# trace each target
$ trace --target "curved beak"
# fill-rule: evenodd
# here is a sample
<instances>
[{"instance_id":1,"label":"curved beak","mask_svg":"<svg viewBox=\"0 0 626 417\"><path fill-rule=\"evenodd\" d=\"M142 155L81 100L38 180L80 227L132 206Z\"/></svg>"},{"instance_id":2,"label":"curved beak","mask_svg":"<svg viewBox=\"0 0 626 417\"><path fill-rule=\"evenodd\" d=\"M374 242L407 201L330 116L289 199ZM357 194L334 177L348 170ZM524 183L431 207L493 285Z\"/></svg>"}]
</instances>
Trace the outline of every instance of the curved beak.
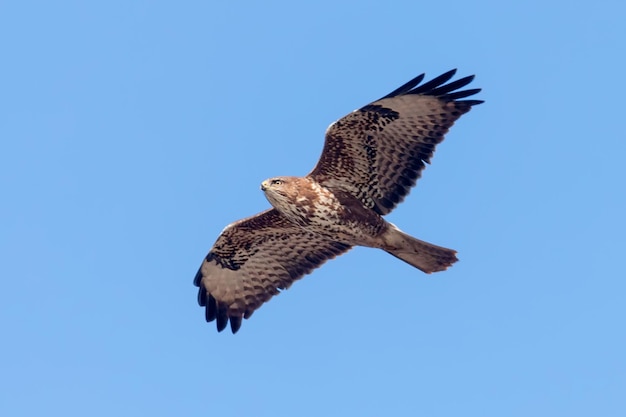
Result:
<instances>
[{"instance_id":1,"label":"curved beak","mask_svg":"<svg viewBox=\"0 0 626 417\"><path fill-rule=\"evenodd\" d=\"M269 188L269 184L267 180L266 180L261 183L261 187L260 187L262 191L264 191Z\"/></svg>"}]
</instances>

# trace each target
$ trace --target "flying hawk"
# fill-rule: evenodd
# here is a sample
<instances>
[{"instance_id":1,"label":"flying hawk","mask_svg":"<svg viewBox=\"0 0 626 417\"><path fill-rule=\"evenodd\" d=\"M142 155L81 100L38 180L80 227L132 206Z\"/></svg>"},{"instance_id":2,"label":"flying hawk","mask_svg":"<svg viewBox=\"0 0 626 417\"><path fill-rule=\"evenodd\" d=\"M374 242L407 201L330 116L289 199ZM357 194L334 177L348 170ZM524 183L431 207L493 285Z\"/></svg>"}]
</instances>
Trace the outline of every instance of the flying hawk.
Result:
<instances>
[{"instance_id":1,"label":"flying hawk","mask_svg":"<svg viewBox=\"0 0 626 417\"><path fill-rule=\"evenodd\" d=\"M451 70L420 86L425 74L420 75L392 92L336 121L327 130L322 154L315 168L305 177L275 177L261 182L261 189L273 207L254 216L232 223L225 228L204 260L195 277L194 284L199 287L198 303L205 308L206 322L216 321L218 331L222 331L229 322L233 334L238 331L244 318L248 319L262 304L326 261L344 253L354 246L380 248L426 273L445 270L457 260L455 251L422 241L408 235L384 219L407 195L449 129L460 116L484 101L463 99L478 93L480 89L458 90L471 82L475 76L469 76L447 83L457 70Z\"/></svg>"}]
</instances>

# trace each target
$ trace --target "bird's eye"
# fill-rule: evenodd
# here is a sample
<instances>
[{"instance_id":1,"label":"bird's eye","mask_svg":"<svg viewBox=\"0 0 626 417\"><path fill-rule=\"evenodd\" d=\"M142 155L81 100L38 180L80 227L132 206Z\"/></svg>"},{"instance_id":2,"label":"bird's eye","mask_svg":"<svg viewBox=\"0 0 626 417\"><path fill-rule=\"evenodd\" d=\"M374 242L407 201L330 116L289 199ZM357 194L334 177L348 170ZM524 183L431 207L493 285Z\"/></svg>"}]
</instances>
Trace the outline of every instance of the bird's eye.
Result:
<instances>
[{"instance_id":1,"label":"bird's eye","mask_svg":"<svg viewBox=\"0 0 626 417\"><path fill-rule=\"evenodd\" d=\"M271 181L271 184L274 185L280 185L284 182L283 181L279 179L275 179Z\"/></svg>"}]
</instances>

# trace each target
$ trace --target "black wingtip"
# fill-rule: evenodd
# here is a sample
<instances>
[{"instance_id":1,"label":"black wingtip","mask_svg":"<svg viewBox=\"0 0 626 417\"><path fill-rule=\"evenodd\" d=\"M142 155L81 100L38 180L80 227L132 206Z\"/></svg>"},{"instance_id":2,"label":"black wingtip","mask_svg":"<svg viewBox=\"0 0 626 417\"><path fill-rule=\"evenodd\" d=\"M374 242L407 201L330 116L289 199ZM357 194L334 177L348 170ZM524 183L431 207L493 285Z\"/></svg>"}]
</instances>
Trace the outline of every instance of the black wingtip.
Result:
<instances>
[{"instance_id":1,"label":"black wingtip","mask_svg":"<svg viewBox=\"0 0 626 417\"><path fill-rule=\"evenodd\" d=\"M199 302L201 299L204 303L205 309L205 318L207 322L211 322L215 320L217 329L218 332L222 332L227 326L229 322L232 333L235 334L240 329L244 316L229 316L227 307L220 306L216 299L210 294L202 296L199 293ZM204 287L200 287L200 293L206 294ZM252 314L248 314L246 318L250 316Z\"/></svg>"},{"instance_id":2,"label":"black wingtip","mask_svg":"<svg viewBox=\"0 0 626 417\"><path fill-rule=\"evenodd\" d=\"M456 68L446 72L423 84L418 85L424 78L424 74L422 74L378 100L409 94L434 96L446 101L455 101L459 99L473 95L481 91L481 89L472 89L455 91L470 84L474 79L476 75L470 75L446 84L457 72ZM467 100L462 102L470 106L482 103L482 100Z\"/></svg>"},{"instance_id":3,"label":"black wingtip","mask_svg":"<svg viewBox=\"0 0 626 417\"><path fill-rule=\"evenodd\" d=\"M484 103L484 100L463 100L458 102L464 103L469 106L473 106L478 105Z\"/></svg>"},{"instance_id":4,"label":"black wingtip","mask_svg":"<svg viewBox=\"0 0 626 417\"><path fill-rule=\"evenodd\" d=\"M225 310L223 310L218 308L218 313L216 319L216 324L218 332L219 332L223 331L226 327L228 323L228 317Z\"/></svg>"},{"instance_id":5,"label":"black wingtip","mask_svg":"<svg viewBox=\"0 0 626 417\"><path fill-rule=\"evenodd\" d=\"M206 290L205 289L201 287L198 291L198 295L197 299L199 306L206 306L207 302Z\"/></svg>"},{"instance_id":6,"label":"black wingtip","mask_svg":"<svg viewBox=\"0 0 626 417\"><path fill-rule=\"evenodd\" d=\"M206 306L205 311L205 318L207 322L210 322L216 319L217 315L217 304L215 298L211 295L209 294L208 298L205 303Z\"/></svg>"},{"instance_id":7,"label":"black wingtip","mask_svg":"<svg viewBox=\"0 0 626 417\"><path fill-rule=\"evenodd\" d=\"M438 87L430 90L426 93L429 95L438 96L442 96L465 86L469 84L475 77L474 75L470 75L457 80L447 84L440 83Z\"/></svg>"},{"instance_id":8,"label":"black wingtip","mask_svg":"<svg viewBox=\"0 0 626 417\"><path fill-rule=\"evenodd\" d=\"M458 69L453 69L419 86L407 93L408 94L427 94L438 87L442 85L451 79L456 73Z\"/></svg>"},{"instance_id":9,"label":"black wingtip","mask_svg":"<svg viewBox=\"0 0 626 417\"><path fill-rule=\"evenodd\" d=\"M405 94L418 85L425 77L425 73L422 73L390 93L383 97L378 100L380 100L397 96Z\"/></svg>"},{"instance_id":10,"label":"black wingtip","mask_svg":"<svg viewBox=\"0 0 626 417\"><path fill-rule=\"evenodd\" d=\"M482 89L478 88L476 89L472 89L454 92L452 93L446 94L446 97L451 100L456 100L458 99L467 97L479 93Z\"/></svg>"},{"instance_id":11,"label":"black wingtip","mask_svg":"<svg viewBox=\"0 0 626 417\"><path fill-rule=\"evenodd\" d=\"M202 275L201 271L202 267L200 267L197 272L194 278L193 283L196 287L200 287L201 279L202 279Z\"/></svg>"},{"instance_id":12,"label":"black wingtip","mask_svg":"<svg viewBox=\"0 0 626 417\"><path fill-rule=\"evenodd\" d=\"M240 316L231 316L229 317L230 321L230 324L232 333L235 334L240 329L242 322L242 317Z\"/></svg>"}]
</instances>

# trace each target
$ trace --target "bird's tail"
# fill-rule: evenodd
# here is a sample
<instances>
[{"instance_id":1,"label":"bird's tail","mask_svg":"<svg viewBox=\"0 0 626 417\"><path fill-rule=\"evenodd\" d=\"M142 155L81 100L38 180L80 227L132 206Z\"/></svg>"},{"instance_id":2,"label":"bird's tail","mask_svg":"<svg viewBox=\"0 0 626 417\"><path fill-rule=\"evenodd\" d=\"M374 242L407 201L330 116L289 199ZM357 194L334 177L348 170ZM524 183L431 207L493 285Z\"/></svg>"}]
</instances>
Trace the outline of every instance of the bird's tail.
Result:
<instances>
[{"instance_id":1,"label":"bird's tail","mask_svg":"<svg viewBox=\"0 0 626 417\"><path fill-rule=\"evenodd\" d=\"M387 252L426 273L436 272L445 270L458 260L456 256L456 251L446 248L434 245L424 241L415 238L401 231L392 225L387 235L387 239L388 246L383 249Z\"/></svg>"}]
</instances>

